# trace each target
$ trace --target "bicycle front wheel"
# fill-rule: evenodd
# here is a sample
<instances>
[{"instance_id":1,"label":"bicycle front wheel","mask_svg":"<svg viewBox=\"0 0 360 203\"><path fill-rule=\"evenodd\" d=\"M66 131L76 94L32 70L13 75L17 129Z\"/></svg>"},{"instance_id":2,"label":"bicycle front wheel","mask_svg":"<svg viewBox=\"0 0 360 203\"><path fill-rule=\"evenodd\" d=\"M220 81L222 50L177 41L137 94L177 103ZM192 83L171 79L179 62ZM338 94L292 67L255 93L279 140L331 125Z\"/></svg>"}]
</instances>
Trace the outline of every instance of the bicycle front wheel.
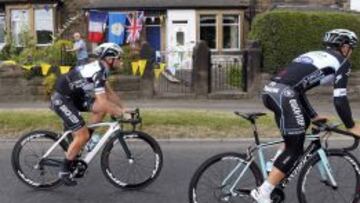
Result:
<instances>
[{"instance_id":1,"label":"bicycle front wheel","mask_svg":"<svg viewBox=\"0 0 360 203\"><path fill-rule=\"evenodd\" d=\"M50 155L46 159L42 159L43 156L47 151L58 139L58 137L56 133L48 131L34 131L25 135L18 140L13 148L11 160L13 169L18 178L27 185L34 188L41 189L47 189L58 185L61 183L58 176L58 173L60 169L60 166L65 156L68 145L65 141L60 142L60 145L56 146Z\"/></svg>"},{"instance_id":2,"label":"bicycle front wheel","mask_svg":"<svg viewBox=\"0 0 360 203\"><path fill-rule=\"evenodd\" d=\"M263 179L259 169L254 162L250 164L247 170L244 168L250 163L246 160L246 156L238 153L228 152L211 157L198 168L191 180L188 193L190 203L206 203L225 202L234 203L253 202L253 200L250 196L250 191L260 185L263 181ZM239 182L235 185L235 180L239 177L242 172L244 172ZM232 194L231 188L231 187L235 186Z\"/></svg>"},{"instance_id":3,"label":"bicycle front wheel","mask_svg":"<svg viewBox=\"0 0 360 203\"><path fill-rule=\"evenodd\" d=\"M329 177L325 171L319 155L314 155L304 166L304 167L300 173L297 188L297 194L300 203L316 203L320 202L335 203L356 203L360 201L359 197L360 195L360 167L359 163L353 155L341 150L330 149L326 151L326 155L329 162L329 166L331 169L331 173L337 184L335 187L331 182Z\"/></svg>"},{"instance_id":4,"label":"bicycle front wheel","mask_svg":"<svg viewBox=\"0 0 360 203\"><path fill-rule=\"evenodd\" d=\"M101 164L102 170L107 179L115 186L124 189L140 189L146 187L156 179L160 173L163 163L163 155L160 147L156 140L146 133L138 131L132 132L117 132L107 143L103 150L101 157Z\"/></svg>"}]
</instances>

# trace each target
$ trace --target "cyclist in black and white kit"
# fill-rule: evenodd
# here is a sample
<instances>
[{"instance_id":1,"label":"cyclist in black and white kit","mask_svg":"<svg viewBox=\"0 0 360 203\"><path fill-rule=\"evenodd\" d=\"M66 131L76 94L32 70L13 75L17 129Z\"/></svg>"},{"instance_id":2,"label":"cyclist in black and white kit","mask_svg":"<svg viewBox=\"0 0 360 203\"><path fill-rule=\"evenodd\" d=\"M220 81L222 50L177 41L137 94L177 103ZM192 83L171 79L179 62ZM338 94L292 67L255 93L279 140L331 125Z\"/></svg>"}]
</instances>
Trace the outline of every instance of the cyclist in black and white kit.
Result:
<instances>
[{"instance_id":1,"label":"cyclist in black and white kit","mask_svg":"<svg viewBox=\"0 0 360 203\"><path fill-rule=\"evenodd\" d=\"M92 112L90 118L90 123L96 123L101 121L107 113L112 115L119 116L125 112L119 98L110 87L107 82L109 71L114 65L123 52L119 46L113 43L104 43L95 49L95 53L100 59L84 65L76 67L66 74L59 77L56 82L55 87L55 91L51 98L51 108L60 116L64 123L65 128L72 131L74 138L69 147L63 165L59 174L60 177L66 185L77 185L71 176L69 169L71 165L82 148L86 144L90 137L92 132L85 126L85 122L79 112L85 111Z\"/></svg>"},{"instance_id":2,"label":"cyclist in black and white kit","mask_svg":"<svg viewBox=\"0 0 360 203\"><path fill-rule=\"evenodd\" d=\"M274 166L267 179L259 188L252 190L251 195L258 203L271 203L270 196L274 188L285 176L292 167L295 162L303 153L303 148L305 137L305 132L309 125L311 120L315 120L320 118L309 102L305 94L309 90L320 85L332 84L334 89L333 94L336 111L346 127L352 132L356 134L360 134L360 127L354 123L347 97L347 87L348 79L351 69L351 65L349 61L353 48L356 47L358 39L355 33L349 30L343 29L335 29L326 33L323 40L326 50L308 52L297 57L283 70L278 74L272 78L270 83L265 86L262 94L264 105L269 109L274 112L276 121L285 142L285 147L283 151L274 162Z\"/></svg>"}]
</instances>

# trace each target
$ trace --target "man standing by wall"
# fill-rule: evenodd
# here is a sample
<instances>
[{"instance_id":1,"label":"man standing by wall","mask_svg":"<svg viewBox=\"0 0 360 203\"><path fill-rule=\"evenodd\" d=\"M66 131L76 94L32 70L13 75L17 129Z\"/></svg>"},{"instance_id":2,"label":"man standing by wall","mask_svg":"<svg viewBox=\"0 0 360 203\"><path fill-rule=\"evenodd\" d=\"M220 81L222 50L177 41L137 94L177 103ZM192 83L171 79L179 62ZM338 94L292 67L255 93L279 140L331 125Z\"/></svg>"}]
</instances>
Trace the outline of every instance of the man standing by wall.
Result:
<instances>
[{"instance_id":1,"label":"man standing by wall","mask_svg":"<svg viewBox=\"0 0 360 203\"><path fill-rule=\"evenodd\" d=\"M66 50L70 52L75 51L76 53L77 61L76 66L78 66L86 64L88 61L88 55L85 41L81 38L81 34L79 32L75 32L73 36L75 41L74 46L72 49Z\"/></svg>"}]
</instances>

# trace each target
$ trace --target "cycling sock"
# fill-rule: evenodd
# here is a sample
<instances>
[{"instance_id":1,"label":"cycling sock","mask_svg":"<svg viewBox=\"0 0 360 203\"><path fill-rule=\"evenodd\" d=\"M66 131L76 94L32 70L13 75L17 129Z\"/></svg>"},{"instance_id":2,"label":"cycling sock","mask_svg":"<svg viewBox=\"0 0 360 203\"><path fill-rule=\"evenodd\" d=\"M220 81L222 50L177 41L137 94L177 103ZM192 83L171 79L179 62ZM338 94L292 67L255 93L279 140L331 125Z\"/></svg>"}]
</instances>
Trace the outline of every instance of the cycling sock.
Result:
<instances>
[{"instance_id":1,"label":"cycling sock","mask_svg":"<svg viewBox=\"0 0 360 203\"><path fill-rule=\"evenodd\" d=\"M262 196L269 197L270 199L270 196L275 187L275 186L271 184L271 183L266 180L259 188L259 191Z\"/></svg>"}]
</instances>

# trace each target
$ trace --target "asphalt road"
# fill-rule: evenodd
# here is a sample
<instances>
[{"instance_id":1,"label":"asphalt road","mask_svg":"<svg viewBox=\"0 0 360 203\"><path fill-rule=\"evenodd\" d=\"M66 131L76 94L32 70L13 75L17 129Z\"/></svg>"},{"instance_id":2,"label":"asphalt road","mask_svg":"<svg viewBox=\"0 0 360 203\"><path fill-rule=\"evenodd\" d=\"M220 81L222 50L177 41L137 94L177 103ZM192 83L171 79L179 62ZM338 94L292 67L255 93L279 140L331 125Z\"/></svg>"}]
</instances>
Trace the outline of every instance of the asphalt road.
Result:
<instances>
[{"instance_id":1,"label":"asphalt road","mask_svg":"<svg viewBox=\"0 0 360 203\"><path fill-rule=\"evenodd\" d=\"M184 203L188 202L187 195L188 185L191 177L197 167L207 158L219 152L232 151L243 151L249 145L249 141L240 140L230 141L160 141L164 155L164 166L162 172L157 180L147 188L140 191L123 191L116 188L107 182L101 171L98 158L93 161L89 167L89 172L85 178L79 180L79 184L75 187L70 187L62 186L49 191L37 191L26 186L16 178L12 170L10 162L10 156L14 141L4 141L0 142L0 164L2 168L0 171L0 203L40 203L44 202L59 203L76 203L80 202L89 203L105 203L109 202L130 203ZM296 181L294 180L285 191L287 196L286 202L293 203L297 202L294 187ZM344 141L333 141L338 145ZM356 153L360 159L359 149Z\"/></svg>"}]
</instances>

